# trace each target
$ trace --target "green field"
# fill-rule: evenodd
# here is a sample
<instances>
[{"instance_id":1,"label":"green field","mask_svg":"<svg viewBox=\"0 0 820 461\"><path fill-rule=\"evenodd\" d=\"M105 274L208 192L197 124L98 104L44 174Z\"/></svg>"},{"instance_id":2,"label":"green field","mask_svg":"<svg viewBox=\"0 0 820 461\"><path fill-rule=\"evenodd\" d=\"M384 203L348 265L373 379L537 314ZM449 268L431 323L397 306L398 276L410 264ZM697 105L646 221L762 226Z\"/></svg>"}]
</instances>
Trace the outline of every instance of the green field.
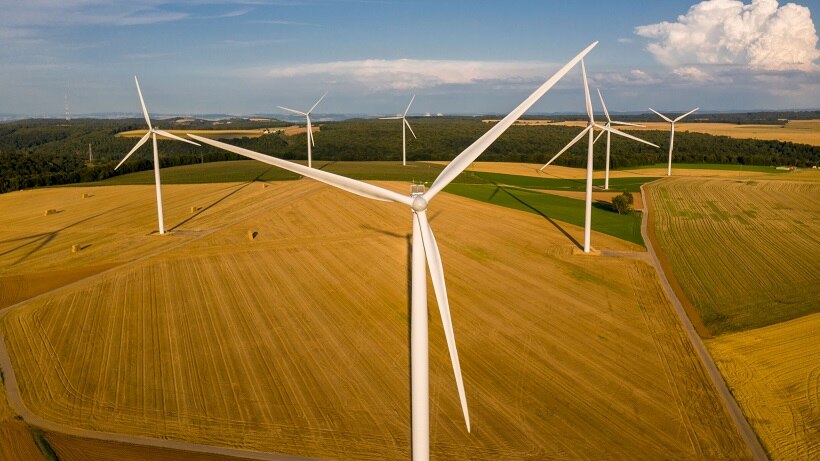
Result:
<instances>
[{"instance_id":1,"label":"green field","mask_svg":"<svg viewBox=\"0 0 820 461\"><path fill-rule=\"evenodd\" d=\"M741 181L722 179L677 177L653 183L648 189L653 219L654 237L661 254L679 283L687 300L697 309L705 325L713 335L762 327L820 311L820 291L816 288L820 275L820 241L817 230L820 225L820 185L811 182L775 180Z\"/></svg>"},{"instance_id":2,"label":"green field","mask_svg":"<svg viewBox=\"0 0 820 461\"><path fill-rule=\"evenodd\" d=\"M451 184L444 190L447 192L485 202L537 214L550 221L557 220L580 226L584 226L584 201L545 193L493 185ZM640 230L641 218L640 214L619 215L602 204L594 203L592 211L592 229L621 239L643 245L643 241Z\"/></svg>"},{"instance_id":3,"label":"green field","mask_svg":"<svg viewBox=\"0 0 820 461\"><path fill-rule=\"evenodd\" d=\"M479 179L491 184L514 186L533 189L571 191L584 191L586 182L584 179L539 178L535 177L482 172L477 172L473 174ZM609 185L609 190L615 192L640 192L640 186L645 183L655 180L655 177L632 177L628 178L610 178ZM604 183L604 178L593 179L593 185L597 187L603 187Z\"/></svg>"}]
</instances>

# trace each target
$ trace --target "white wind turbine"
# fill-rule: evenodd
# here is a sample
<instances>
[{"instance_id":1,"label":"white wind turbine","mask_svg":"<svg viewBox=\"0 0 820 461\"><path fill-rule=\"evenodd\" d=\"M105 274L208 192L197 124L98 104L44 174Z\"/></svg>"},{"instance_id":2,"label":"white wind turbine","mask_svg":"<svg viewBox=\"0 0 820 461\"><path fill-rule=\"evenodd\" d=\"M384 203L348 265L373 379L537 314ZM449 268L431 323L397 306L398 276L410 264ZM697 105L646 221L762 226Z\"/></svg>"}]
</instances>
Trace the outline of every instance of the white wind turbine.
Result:
<instances>
[{"instance_id":1,"label":"white wind turbine","mask_svg":"<svg viewBox=\"0 0 820 461\"><path fill-rule=\"evenodd\" d=\"M327 94L326 91L308 111L304 112L281 106L276 106L279 108L294 113L298 115L302 115L306 117L307 139L307 155L308 167L312 167L312 146L315 146L314 137L312 133L312 128L310 115Z\"/></svg>"},{"instance_id":2,"label":"white wind turbine","mask_svg":"<svg viewBox=\"0 0 820 461\"><path fill-rule=\"evenodd\" d=\"M601 131L592 143L594 143L606 132L606 152L605 175L605 181L604 190L608 190L609 181L610 155L611 131L605 131ZM618 121L613 121L610 116L601 94L600 89L596 89L600 99L604 113L607 119L606 127L610 127L613 124L629 126L644 127L644 125ZM635 138L646 144L651 145L657 148L659 146L641 139Z\"/></svg>"},{"instance_id":3,"label":"white wind turbine","mask_svg":"<svg viewBox=\"0 0 820 461\"><path fill-rule=\"evenodd\" d=\"M509 127L599 42L594 42L565 65L511 112L455 158L440 174L426 192L412 193L408 196L367 183L337 175L220 142L188 134L193 138L205 143L300 174L361 196L377 200L396 202L410 207L413 217L411 284L411 424L412 456L414 461L429 460L429 402L428 337L426 269L428 264L453 368L466 426L470 432L470 422L448 301L440 254L426 214L428 203L484 151Z\"/></svg>"},{"instance_id":4,"label":"white wind turbine","mask_svg":"<svg viewBox=\"0 0 820 461\"><path fill-rule=\"evenodd\" d=\"M670 123L670 140L668 162L668 171L667 176L671 176L671 170L672 158L673 146L675 130L675 123L687 116L698 110L700 108L696 108L678 117L673 120L663 115L651 108L648 109L653 112L659 116L666 121Z\"/></svg>"},{"instance_id":5,"label":"white wind turbine","mask_svg":"<svg viewBox=\"0 0 820 461\"><path fill-rule=\"evenodd\" d=\"M150 120L148 113L140 88L137 77L135 76L135 81L144 118L148 126L148 131L114 169L117 169L151 137L153 142L153 160L158 216L159 234L165 234L160 180L159 165L157 142L157 135L199 146L199 144L153 127Z\"/></svg>"},{"instance_id":6,"label":"white wind turbine","mask_svg":"<svg viewBox=\"0 0 820 461\"><path fill-rule=\"evenodd\" d=\"M586 109L589 119L586 127L569 143L542 167L539 169L542 171L562 154L575 144L586 134L588 134L588 151L586 177L585 212L584 241L584 246L583 250L586 254L590 252L591 221L592 197L593 152L593 128L597 128L601 130L610 132L648 144L655 145L613 128L608 124L605 126L595 123L584 62L585 61L581 60L582 77L583 79Z\"/></svg>"},{"instance_id":7,"label":"white wind turbine","mask_svg":"<svg viewBox=\"0 0 820 461\"><path fill-rule=\"evenodd\" d=\"M379 119L386 120L395 120L402 119L402 144L403 142L402 161L403 165L406 165L406 132L405 127L409 129L415 140L416 136L406 118L406 116L413 101L416 95L413 95L407 107L402 116L388 117L383 117Z\"/></svg>"}]
</instances>

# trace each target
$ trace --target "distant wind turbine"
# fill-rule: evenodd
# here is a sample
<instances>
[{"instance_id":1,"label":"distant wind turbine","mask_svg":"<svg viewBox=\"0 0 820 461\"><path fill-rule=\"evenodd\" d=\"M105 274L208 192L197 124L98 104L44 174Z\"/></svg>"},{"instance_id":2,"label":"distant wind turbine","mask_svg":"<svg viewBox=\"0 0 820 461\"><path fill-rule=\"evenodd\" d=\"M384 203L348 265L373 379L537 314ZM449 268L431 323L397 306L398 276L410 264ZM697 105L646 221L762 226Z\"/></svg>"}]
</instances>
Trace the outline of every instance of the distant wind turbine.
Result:
<instances>
[{"instance_id":1,"label":"distant wind turbine","mask_svg":"<svg viewBox=\"0 0 820 461\"><path fill-rule=\"evenodd\" d=\"M158 153L157 142L157 135L199 146L199 144L159 129L152 126L148 113L140 88L137 77L134 76L135 81L144 118L148 126L148 131L114 169L117 169L152 136L153 144L153 162L155 179L159 232L161 234L165 234L161 190Z\"/></svg>"},{"instance_id":2,"label":"distant wind turbine","mask_svg":"<svg viewBox=\"0 0 820 461\"><path fill-rule=\"evenodd\" d=\"M672 156L674 139L675 129L675 123L687 116L698 110L700 108L696 108L680 116L673 120L665 116L651 108L648 109L653 112L662 118L666 121L670 123L670 140L668 162L668 171L667 176L671 176L671 172Z\"/></svg>"},{"instance_id":3,"label":"distant wind turbine","mask_svg":"<svg viewBox=\"0 0 820 461\"><path fill-rule=\"evenodd\" d=\"M306 117L307 137L307 151L308 167L312 167L312 146L315 146L314 138L312 130L310 115L327 94L326 91L310 109L305 112L300 111L281 106L276 106L279 108L298 115L302 115Z\"/></svg>"},{"instance_id":4,"label":"distant wind turbine","mask_svg":"<svg viewBox=\"0 0 820 461\"><path fill-rule=\"evenodd\" d=\"M601 131L592 143L594 143L606 132L606 156L605 179L605 183L604 190L608 190L609 181L610 155L611 131L605 131ZM610 127L614 124L629 126L644 127L644 125L618 121L614 121L611 119L599 88L597 90L603 109L604 113L607 119L606 127ZM636 137L636 139L644 143L658 148L659 146Z\"/></svg>"},{"instance_id":5,"label":"distant wind turbine","mask_svg":"<svg viewBox=\"0 0 820 461\"><path fill-rule=\"evenodd\" d=\"M590 252L591 221L592 196L593 152L593 128L611 132L635 140L646 143L647 142L611 127L608 123L606 126L595 123L584 62L585 61L581 60L581 66L584 88L586 109L589 119L587 125L583 130L540 169L542 171L561 155L581 139L586 134L588 134L588 150L586 180L585 213L584 240L584 246L583 250L586 254Z\"/></svg>"},{"instance_id":6,"label":"distant wind turbine","mask_svg":"<svg viewBox=\"0 0 820 461\"><path fill-rule=\"evenodd\" d=\"M388 117L383 117L379 119L386 120L395 120L402 119L402 145L403 149L402 154L402 161L403 165L406 165L406 132L405 127L409 129L415 140L416 136L413 131L412 128L406 118L406 116L413 101L416 95L413 95L407 107L402 116Z\"/></svg>"},{"instance_id":7,"label":"distant wind turbine","mask_svg":"<svg viewBox=\"0 0 820 461\"><path fill-rule=\"evenodd\" d=\"M194 139L237 154L282 168L364 197L377 200L394 202L409 206L413 215L412 223L411 304L410 322L411 336L411 424L412 458L416 461L429 460L429 398L427 282L425 273L428 266L444 329L466 426L470 432L470 421L450 312L441 258L426 212L429 202L461 173L505 131L591 50L599 42L594 42L572 59L505 117L456 157L439 175L426 192L415 192L408 196L367 183L337 175L220 142L189 134Z\"/></svg>"}]
</instances>

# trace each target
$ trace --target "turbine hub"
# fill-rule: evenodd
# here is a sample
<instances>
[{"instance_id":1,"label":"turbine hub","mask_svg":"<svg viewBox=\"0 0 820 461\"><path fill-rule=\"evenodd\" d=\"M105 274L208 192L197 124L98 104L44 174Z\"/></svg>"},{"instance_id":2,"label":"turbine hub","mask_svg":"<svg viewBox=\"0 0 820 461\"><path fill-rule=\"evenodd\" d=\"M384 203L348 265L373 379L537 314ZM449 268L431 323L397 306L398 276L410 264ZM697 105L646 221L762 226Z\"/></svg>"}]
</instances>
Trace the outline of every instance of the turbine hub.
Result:
<instances>
[{"instance_id":1,"label":"turbine hub","mask_svg":"<svg viewBox=\"0 0 820 461\"><path fill-rule=\"evenodd\" d=\"M416 212L420 212L425 211L428 206L428 203L422 196L418 195L413 198L412 207L412 209Z\"/></svg>"}]
</instances>

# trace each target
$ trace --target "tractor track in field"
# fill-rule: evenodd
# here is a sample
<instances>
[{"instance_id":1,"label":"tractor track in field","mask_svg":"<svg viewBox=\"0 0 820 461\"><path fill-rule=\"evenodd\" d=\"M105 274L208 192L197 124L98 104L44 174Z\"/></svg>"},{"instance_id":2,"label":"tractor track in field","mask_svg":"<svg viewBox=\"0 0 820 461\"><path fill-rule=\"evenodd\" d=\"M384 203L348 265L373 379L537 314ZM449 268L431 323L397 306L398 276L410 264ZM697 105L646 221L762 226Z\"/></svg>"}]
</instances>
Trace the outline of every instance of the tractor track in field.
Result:
<instances>
[{"instance_id":1,"label":"tractor track in field","mask_svg":"<svg viewBox=\"0 0 820 461\"><path fill-rule=\"evenodd\" d=\"M28 424L52 432L88 439L177 450L184 452L193 452L224 456L234 458L268 461L304 461L316 459L284 454L234 448L120 433L108 432L77 428L42 418L29 410L21 398L16 377L7 348L3 331L0 328L0 367L8 401L13 410ZM237 217L223 225L198 233L192 238L183 240L176 244L161 248L134 259L31 297L4 308L0 309L0 319L17 307L53 294L104 276L111 272L136 265L149 259L195 242L240 222L269 211L269 207L264 207ZM321 189L304 191L303 196L315 193ZM280 203L272 206L282 206Z\"/></svg>"},{"instance_id":2,"label":"tractor track in field","mask_svg":"<svg viewBox=\"0 0 820 461\"><path fill-rule=\"evenodd\" d=\"M662 286L675 310L701 362L704 366L712 382L742 438L756 461L767 461L769 458L759 439L747 420L732 394L686 312L681 302L672 288L656 253L648 229L648 222L650 206L644 187L652 183L648 183L641 186L642 201L644 205L642 216L641 232L647 252L650 256L649 261L654 266Z\"/></svg>"}]
</instances>

